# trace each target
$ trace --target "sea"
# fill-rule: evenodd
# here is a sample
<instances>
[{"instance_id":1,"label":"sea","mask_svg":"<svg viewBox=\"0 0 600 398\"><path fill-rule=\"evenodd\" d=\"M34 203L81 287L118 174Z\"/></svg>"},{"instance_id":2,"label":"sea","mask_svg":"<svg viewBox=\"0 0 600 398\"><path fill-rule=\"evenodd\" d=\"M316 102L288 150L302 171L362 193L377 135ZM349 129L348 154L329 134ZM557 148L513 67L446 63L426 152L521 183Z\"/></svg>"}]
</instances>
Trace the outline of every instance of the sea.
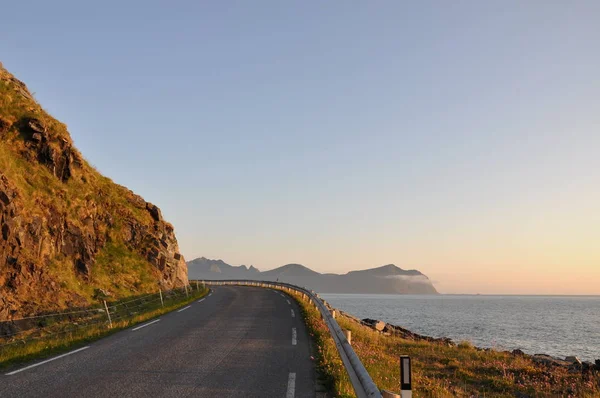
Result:
<instances>
[{"instance_id":1,"label":"sea","mask_svg":"<svg viewBox=\"0 0 600 398\"><path fill-rule=\"evenodd\" d=\"M319 294L334 307L362 319L367 318L377 319L406 328L416 333L433 337L449 337L456 342L467 341L478 347L505 350L519 349L529 354L545 354L561 358L574 355L584 361L593 361L600 358L600 296L517 296L483 295L376 295L354 294Z\"/></svg>"}]
</instances>

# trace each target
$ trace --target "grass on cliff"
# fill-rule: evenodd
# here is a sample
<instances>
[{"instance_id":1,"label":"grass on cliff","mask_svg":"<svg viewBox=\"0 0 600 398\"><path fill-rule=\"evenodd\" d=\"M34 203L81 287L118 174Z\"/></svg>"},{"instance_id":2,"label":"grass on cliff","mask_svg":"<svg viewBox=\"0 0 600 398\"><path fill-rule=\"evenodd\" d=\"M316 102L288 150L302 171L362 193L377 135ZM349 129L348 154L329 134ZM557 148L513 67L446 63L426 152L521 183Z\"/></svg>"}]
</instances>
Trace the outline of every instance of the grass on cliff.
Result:
<instances>
[{"instance_id":1,"label":"grass on cliff","mask_svg":"<svg viewBox=\"0 0 600 398\"><path fill-rule=\"evenodd\" d=\"M41 164L36 153L26 141L23 132L26 125L30 119L37 119L47 133L49 146L57 150L73 143L65 124L55 119L43 109L24 85L5 69L0 62L0 176L6 176L10 185L17 193L17 197L13 200L20 209L21 223L25 226L36 218L43 220L52 220L85 230L90 230L90 220L94 220L94 231L96 235L109 237L114 242L122 241L128 223L132 221L151 228L155 221L146 209L146 204L125 187L119 185L101 174L82 157L75 147L70 147L73 158L71 178L64 182L55 176L48 165ZM90 287L74 274L73 262L40 243L39 254L21 251L22 257L31 254L32 263L48 255L50 272L57 276L56 283L66 292L69 288L78 295L74 298L65 294L63 301L76 299L78 306L83 302L92 300L95 288L114 291L115 297L150 292L157 287L149 282L152 275L158 277L159 272L147 261L125 249L123 245L108 244L98 254L97 266L93 266ZM115 283L108 280L109 274Z\"/></svg>"},{"instance_id":2,"label":"grass on cliff","mask_svg":"<svg viewBox=\"0 0 600 398\"><path fill-rule=\"evenodd\" d=\"M53 175L48 168L36 161L26 160L23 155L26 151L25 142L19 129L22 121L30 118L39 120L48 132L53 142L66 142L70 144L72 140L65 124L57 120L47 113L27 90L19 85L10 73L0 65L0 127L9 126L7 131L0 131L2 138L0 142L0 169L17 188L21 194L21 199L32 206L27 206L33 210L40 199L45 204L54 206L59 212L68 214L74 223L81 219L79 212L88 200L92 200L102 207L118 208L128 214L121 214L121 216L130 216L148 224L152 222L151 217L148 212L137 207L127 200L130 194L128 189L115 183L110 179L102 175L84 159L82 155L73 147L80 164L72 168L73 176L66 182L62 182Z\"/></svg>"},{"instance_id":3,"label":"grass on cliff","mask_svg":"<svg viewBox=\"0 0 600 398\"><path fill-rule=\"evenodd\" d=\"M124 317L113 322L113 327L109 329L107 323L103 322L80 328L64 333L57 334L19 344L2 347L0 343L0 369L36 359L41 359L56 355L82 345L87 344L119 331L177 309L207 295L209 290L203 287L197 289L191 288L189 297L182 295L164 299L164 307L158 302L153 307L145 306L145 310L130 317Z\"/></svg>"},{"instance_id":4,"label":"grass on cliff","mask_svg":"<svg viewBox=\"0 0 600 398\"><path fill-rule=\"evenodd\" d=\"M128 249L121 241L117 242L108 242L100 252L96 259L96 263L91 271L90 280L93 285L110 292L117 297L126 297L134 292L149 292L156 291L157 286L156 281L160 279L160 271L140 255Z\"/></svg>"},{"instance_id":5,"label":"grass on cliff","mask_svg":"<svg viewBox=\"0 0 600 398\"><path fill-rule=\"evenodd\" d=\"M48 271L59 284L58 288L62 290L72 292L81 297L81 303L74 303L65 301L68 296L60 297L57 308L66 308L83 303L91 304L98 289L108 292L113 299L119 299L142 293L152 293L157 291L158 287L157 282L160 278L160 271L153 266L140 255L130 250L121 241L110 241L101 249L96 258L96 262L90 269L89 280L83 281L79 273L73 266L71 260L62 256L57 257L50 264Z\"/></svg>"},{"instance_id":6,"label":"grass on cliff","mask_svg":"<svg viewBox=\"0 0 600 398\"><path fill-rule=\"evenodd\" d=\"M410 355L413 365L413 392L415 397L576 397L592 398L600 396L600 376L571 373L563 367L550 367L536 363L526 356L519 356L504 352L479 350L466 342L454 347L438 343L408 340L399 337L383 335L344 316L338 316L337 321L342 328L351 331L353 348L379 388L399 393L399 356ZM355 397L354 392L329 331L317 310L310 304L296 297L302 308L306 322L316 345L318 372L334 397Z\"/></svg>"}]
</instances>

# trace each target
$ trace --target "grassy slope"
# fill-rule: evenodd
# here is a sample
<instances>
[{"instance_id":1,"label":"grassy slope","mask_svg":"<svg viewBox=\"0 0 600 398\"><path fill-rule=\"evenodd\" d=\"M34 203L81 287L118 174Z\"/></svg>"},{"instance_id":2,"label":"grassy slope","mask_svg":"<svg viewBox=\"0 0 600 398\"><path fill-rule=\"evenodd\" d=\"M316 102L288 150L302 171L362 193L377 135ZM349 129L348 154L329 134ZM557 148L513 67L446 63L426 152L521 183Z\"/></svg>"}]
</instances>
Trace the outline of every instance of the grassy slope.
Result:
<instances>
[{"instance_id":1,"label":"grassy slope","mask_svg":"<svg viewBox=\"0 0 600 398\"><path fill-rule=\"evenodd\" d=\"M348 318L342 316L337 318L341 328L352 331L352 344L355 351L380 389L399 392L399 356L410 355L413 361L413 385L415 397L549 397L600 397L600 376L569 373L567 369L548 367L537 364L527 357L494 351L480 351L466 342L454 347L428 342L417 342L396 337L383 335ZM320 375L334 397L354 397L354 393L334 343L324 322L315 308L296 297L302 308L308 326L317 346L317 362Z\"/></svg>"},{"instance_id":2,"label":"grassy slope","mask_svg":"<svg viewBox=\"0 0 600 398\"><path fill-rule=\"evenodd\" d=\"M579 374L569 373L567 369L547 367L536 363L526 356L518 356L503 352L478 350L467 343L460 344L456 347L449 347L438 343L418 342L382 335L347 318L341 318L339 322L342 327L352 331L353 347L380 388L398 391L399 381L399 355L408 355L412 357L414 366L413 383L419 396L448 397L469 397L474 396L507 397L523 396L548 397L596 397L600 396L600 380L598 376L584 377Z\"/></svg>"}]
</instances>

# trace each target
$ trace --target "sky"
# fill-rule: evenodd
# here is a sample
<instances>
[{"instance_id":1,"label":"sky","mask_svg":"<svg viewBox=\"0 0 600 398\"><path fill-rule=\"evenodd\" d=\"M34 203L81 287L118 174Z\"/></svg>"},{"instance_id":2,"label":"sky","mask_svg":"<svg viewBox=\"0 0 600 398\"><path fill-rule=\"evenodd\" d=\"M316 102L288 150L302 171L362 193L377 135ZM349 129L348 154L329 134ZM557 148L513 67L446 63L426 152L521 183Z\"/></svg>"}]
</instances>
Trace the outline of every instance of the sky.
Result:
<instances>
[{"instance_id":1,"label":"sky","mask_svg":"<svg viewBox=\"0 0 600 398\"><path fill-rule=\"evenodd\" d=\"M86 158L104 174L160 206L166 219L174 224L182 252L188 260L201 256L267 269L298 262L320 272L344 272L389 264L426 273L442 293L539 294L600 294L600 16L600 1L379 1L215 1L115 1L89 2L59 0L10 2L3 5L0 27L0 62L28 85L45 109L67 125L75 143Z\"/></svg>"}]
</instances>

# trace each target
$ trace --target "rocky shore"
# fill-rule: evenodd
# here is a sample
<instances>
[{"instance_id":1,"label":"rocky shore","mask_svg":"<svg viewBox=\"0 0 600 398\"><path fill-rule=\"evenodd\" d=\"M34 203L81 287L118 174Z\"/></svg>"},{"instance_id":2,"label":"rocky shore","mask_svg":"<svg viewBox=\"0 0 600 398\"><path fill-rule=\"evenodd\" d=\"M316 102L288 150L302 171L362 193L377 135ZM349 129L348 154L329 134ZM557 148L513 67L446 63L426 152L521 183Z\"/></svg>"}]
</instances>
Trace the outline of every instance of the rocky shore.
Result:
<instances>
[{"instance_id":1,"label":"rocky shore","mask_svg":"<svg viewBox=\"0 0 600 398\"><path fill-rule=\"evenodd\" d=\"M457 346L458 344L448 337L436 338L415 333L409 330L396 325L390 324L383 321L368 318L362 319L357 318L340 310L340 314L349 319L364 326L368 327L384 335L392 335L400 337L404 339L416 341L424 341L451 346ZM596 359L594 363L587 361L581 361L577 356L569 356L563 359L544 354L537 354L531 355L526 353L519 349L511 351L503 351L516 356L524 356L529 358L534 362L541 365L549 367L563 367L574 373L587 373L600 372L600 359ZM492 351L492 348L487 348L473 347L480 351Z\"/></svg>"}]
</instances>

